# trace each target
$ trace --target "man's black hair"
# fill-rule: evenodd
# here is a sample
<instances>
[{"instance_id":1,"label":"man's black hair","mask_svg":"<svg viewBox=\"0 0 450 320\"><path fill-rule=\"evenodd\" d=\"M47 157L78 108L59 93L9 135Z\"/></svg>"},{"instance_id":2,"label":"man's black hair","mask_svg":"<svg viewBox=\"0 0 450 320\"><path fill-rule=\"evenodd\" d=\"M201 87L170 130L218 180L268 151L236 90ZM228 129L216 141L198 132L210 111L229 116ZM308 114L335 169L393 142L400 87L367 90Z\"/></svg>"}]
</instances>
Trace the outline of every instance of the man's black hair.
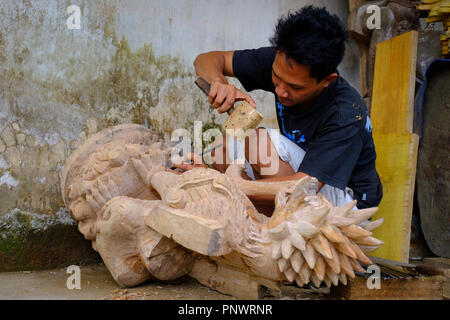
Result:
<instances>
[{"instance_id":1,"label":"man's black hair","mask_svg":"<svg viewBox=\"0 0 450 320\"><path fill-rule=\"evenodd\" d=\"M347 32L340 19L335 15L331 15L326 9L312 6L307 6L293 13L289 12L286 16L282 16L278 22L275 30L275 34L270 40L271 44L276 47L277 51L284 52L288 58L293 60L302 65L306 65L311 67L310 76L317 79L319 81L336 71L337 67L343 59L345 52L345 44L348 38Z\"/></svg>"}]
</instances>

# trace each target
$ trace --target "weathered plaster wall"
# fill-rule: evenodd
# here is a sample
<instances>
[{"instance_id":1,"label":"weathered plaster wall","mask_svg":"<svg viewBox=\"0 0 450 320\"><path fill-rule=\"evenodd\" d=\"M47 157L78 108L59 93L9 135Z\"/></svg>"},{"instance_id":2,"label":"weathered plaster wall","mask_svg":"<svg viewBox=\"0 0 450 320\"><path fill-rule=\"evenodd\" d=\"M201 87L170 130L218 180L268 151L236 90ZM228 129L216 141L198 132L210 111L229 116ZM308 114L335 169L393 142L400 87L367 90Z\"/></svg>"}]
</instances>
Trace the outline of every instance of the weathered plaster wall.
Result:
<instances>
[{"instance_id":1,"label":"weathered plaster wall","mask_svg":"<svg viewBox=\"0 0 450 320\"><path fill-rule=\"evenodd\" d=\"M117 8L121 13L116 20L116 31L119 37L125 36L134 51L146 43L152 43L154 52L158 55L167 55L179 57L187 68L186 72L192 72L192 63L198 53L216 50L228 50L252 48L256 48L269 45L269 38L273 35L274 26L281 15L286 13L290 10L294 11L306 5L311 4L318 6L325 6L331 12L338 15L346 24L348 13L348 0L249 0L245 1L239 0L222 1L218 0L164 1L126 1L119 1ZM342 75L359 89L359 56L357 46L351 41L347 49L347 54L340 68ZM255 91L251 93L256 99L258 107L264 116L263 126L277 127L272 95L261 91ZM192 88L192 78L187 78L185 82L186 88L183 92L187 92L190 100L193 92L197 92L197 88ZM156 107L155 111L165 108L165 103ZM189 118L190 111L188 107L186 114ZM155 14L163 18L155 18ZM158 112L157 117L163 116ZM232 82L239 86L239 82ZM218 119L223 120L223 116Z\"/></svg>"},{"instance_id":2,"label":"weathered plaster wall","mask_svg":"<svg viewBox=\"0 0 450 320\"><path fill-rule=\"evenodd\" d=\"M130 122L145 124L168 138L175 128L191 129L195 120L201 120L208 127L221 125L225 118L210 111L205 96L193 85L194 73L192 64L197 53L212 50L252 48L267 45L278 17L290 9L295 10L307 4L325 5L345 21L348 13L347 0L313 1L283 0L231 0L227 1L211 0L116 0L1 0L0 5L0 223L16 208L35 214L55 214L64 206L60 195L59 178L64 161L73 150L89 136L108 126ZM272 95L256 91L255 96L267 126L276 126ZM359 69L355 47L351 43L349 52L340 70L357 87ZM66 9L71 3L81 6L81 30L69 30L66 25Z\"/></svg>"}]
</instances>

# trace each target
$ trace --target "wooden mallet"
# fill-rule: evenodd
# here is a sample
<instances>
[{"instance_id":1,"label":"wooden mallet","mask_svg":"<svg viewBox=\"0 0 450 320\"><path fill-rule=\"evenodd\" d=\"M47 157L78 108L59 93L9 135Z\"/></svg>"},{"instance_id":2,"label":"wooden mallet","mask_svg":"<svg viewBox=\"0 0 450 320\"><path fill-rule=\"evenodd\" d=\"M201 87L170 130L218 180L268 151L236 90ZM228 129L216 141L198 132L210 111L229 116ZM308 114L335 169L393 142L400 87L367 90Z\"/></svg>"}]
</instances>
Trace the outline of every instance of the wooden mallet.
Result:
<instances>
[{"instance_id":1,"label":"wooden mallet","mask_svg":"<svg viewBox=\"0 0 450 320\"><path fill-rule=\"evenodd\" d=\"M262 115L246 101L239 101L231 108L227 112L229 116L222 126L226 133L234 137L239 140L243 140L249 133L249 129L255 129L263 119ZM207 81L200 77L195 80L195 84L207 95L209 95L210 85Z\"/></svg>"}]
</instances>

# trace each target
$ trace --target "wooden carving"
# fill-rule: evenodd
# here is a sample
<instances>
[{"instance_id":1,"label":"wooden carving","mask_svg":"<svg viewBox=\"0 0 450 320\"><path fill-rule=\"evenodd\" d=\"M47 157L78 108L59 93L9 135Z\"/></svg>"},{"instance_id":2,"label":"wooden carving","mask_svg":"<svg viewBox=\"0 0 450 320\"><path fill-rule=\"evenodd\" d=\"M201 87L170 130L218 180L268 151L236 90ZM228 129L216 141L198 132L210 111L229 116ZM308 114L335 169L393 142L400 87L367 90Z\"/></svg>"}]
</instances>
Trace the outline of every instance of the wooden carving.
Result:
<instances>
[{"instance_id":1,"label":"wooden carving","mask_svg":"<svg viewBox=\"0 0 450 320\"><path fill-rule=\"evenodd\" d=\"M372 237L372 230L381 225L383 219L368 221L378 208L352 210L356 202L337 208L317 192L318 182L313 178L277 183L267 183L243 180L239 173L243 169L236 164L231 165L224 175L214 169L197 168L178 175L164 170L170 165L168 148L150 131L138 125L122 125L105 130L94 136L72 154L65 166L62 179L62 190L65 203L86 238L92 240L94 249L98 251L117 283L126 287L135 286L149 279L172 280L187 274L214 289L242 298L257 298L260 286L276 288L283 282L296 282L300 287L311 282L318 288L322 282L329 286L347 282L347 277L355 277L354 271L366 272L360 263L372 264L364 253L375 249L383 243ZM276 194L276 209L270 218L258 212L247 196L251 194Z\"/></svg>"}]
</instances>

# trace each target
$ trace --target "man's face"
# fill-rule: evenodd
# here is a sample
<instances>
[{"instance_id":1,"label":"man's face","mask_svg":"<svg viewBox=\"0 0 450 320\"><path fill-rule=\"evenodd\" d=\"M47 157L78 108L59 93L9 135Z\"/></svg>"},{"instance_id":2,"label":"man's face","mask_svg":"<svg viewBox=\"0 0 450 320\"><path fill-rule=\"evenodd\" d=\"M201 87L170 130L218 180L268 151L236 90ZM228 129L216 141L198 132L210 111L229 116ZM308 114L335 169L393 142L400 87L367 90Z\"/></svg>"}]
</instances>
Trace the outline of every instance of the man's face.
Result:
<instances>
[{"instance_id":1,"label":"man's face","mask_svg":"<svg viewBox=\"0 0 450 320\"><path fill-rule=\"evenodd\" d=\"M316 78L310 77L310 66L301 65L291 59L287 61L285 53L277 51L277 53L272 68L272 79L278 99L283 106L291 106L298 105L307 107L317 98L325 87L326 87L337 78L337 74L333 73L319 82Z\"/></svg>"}]
</instances>

